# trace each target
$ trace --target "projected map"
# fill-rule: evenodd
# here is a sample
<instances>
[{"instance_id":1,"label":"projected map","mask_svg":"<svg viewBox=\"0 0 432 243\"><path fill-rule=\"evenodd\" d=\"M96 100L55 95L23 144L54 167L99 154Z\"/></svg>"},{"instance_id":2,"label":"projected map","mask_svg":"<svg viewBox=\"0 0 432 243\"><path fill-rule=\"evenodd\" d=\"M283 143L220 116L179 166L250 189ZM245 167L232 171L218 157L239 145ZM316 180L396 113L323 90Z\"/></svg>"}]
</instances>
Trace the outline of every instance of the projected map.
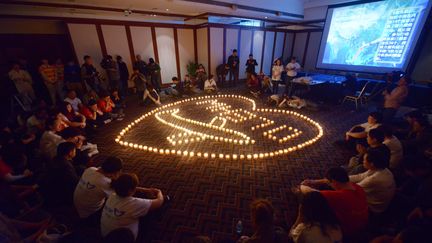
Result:
<instances>
[{"instance_id":1,"label":"projected map","mask_svg":"<svg viewBox=\"0 0 432 243\"><path fill-rule=\"evenodd\" d=\"M411 47L412 40L419 28L419 21L424 13L428 3L428 0L388 0L383 1L337 8L333 10L330 26L323 56L322 63L329 64L400 68L409 57L407 52Z\"/></svg>"}]
</instances>

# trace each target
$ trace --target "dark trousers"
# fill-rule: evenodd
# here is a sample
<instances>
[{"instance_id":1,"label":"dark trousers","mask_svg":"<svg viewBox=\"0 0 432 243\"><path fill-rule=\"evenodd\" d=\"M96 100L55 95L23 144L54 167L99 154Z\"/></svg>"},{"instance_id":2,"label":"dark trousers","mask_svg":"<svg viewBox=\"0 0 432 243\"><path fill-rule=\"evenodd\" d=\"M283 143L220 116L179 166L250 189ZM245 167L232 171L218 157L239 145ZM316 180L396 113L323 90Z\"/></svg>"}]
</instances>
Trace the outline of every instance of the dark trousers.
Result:
<instances>
[{"instance_id":1,"label":"dark trousers","mask_svg":"<svg viewBox=\"0 0 432 243\"><path fill-rule=\"evenodd\" d=\"M290 97L293 91L293 85L292 81L295 77L288 76L286 77L285 88L285 94Z\"/></svg>"},{"instance_id":2,"label":"dark trousers","mask_svg":"<svg viewBox=\"0 0 432 243\"><path fill-rule=\"evenodd\" d=\"M277 94L278 92L279 80L273 80L271 81L272 83L272 92L273 94Z\"/></svg>"},{"instance_id":3,"label":"dark trousers","mask_svg":"<svg viewBox=\"0 0 432 243\"><path fill-rule=\"evenodd\" d=\"M218 85L219 87L223 87L225 85L226 79L226 75L218 75Z\"/></svg>"},{"instance_id":4,"label":"dark trousers","mask_svg":"<svg viewBox=\"0 0 432 243\"><path fill-rule=\"evenodd\" d=\"M230 86L235 86L237 81L238 81L239 75L239 70L237 69L231 69L229 73L229 80Z\"/></svg>"}]
</instances>

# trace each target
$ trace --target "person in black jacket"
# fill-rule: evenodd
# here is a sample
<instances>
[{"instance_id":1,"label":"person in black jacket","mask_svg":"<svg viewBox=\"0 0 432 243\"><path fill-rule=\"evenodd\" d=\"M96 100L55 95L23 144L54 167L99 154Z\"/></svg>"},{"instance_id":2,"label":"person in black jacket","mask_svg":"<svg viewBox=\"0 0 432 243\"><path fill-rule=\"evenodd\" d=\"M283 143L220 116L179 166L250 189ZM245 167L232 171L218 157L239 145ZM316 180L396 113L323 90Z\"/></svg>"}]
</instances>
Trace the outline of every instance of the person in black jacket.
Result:
<instances>
[{"instance_id":1,"label":"person in black jacket","mask_svg":"<svg viewBox=\"0 0 432 243\"><path fill-rule=\"evenodd\" d=\"M41 188L41 192L45 199L47 204L53 206L68 205L72 205L73 199L73 194L80 177L77 173L75 167L74 169L73 160L76 155L76 145L71 142L62 142L57 148L57 155L52 162L48 165L48 170L41 183L40 184Z\"/></svg>"},{"instance_id":2,"label":"person in black jacket","mask_svg":"<svg viewBox=\"0 0 432 243\"><path fill-rule=\"evenodd\" d=\"M246 68L247 80L249 80L250 79L252 74L256 74L255 71L255 66L259 65L258 64L256 60L256 59L253 58L253 54L251 54L250 53L249 58L246 63Z\"/></svg>"},{"instance_id":3,"label":"person in black jacket","mask_svg":"<svg viewBox=\"0 0 432 243\"><path fill-rule=\"evenodd\" d=\"M124 97L127 95L129 72L126 63L123 61L121 56L117 56L117 60L120 76L120 83L119 87L120 95Z\"/></svg>"},{"instance_id":4,"label":"person in black jacket","mask_svg":"<svg viewBox=\"0 0 432 243\"><path fill-rule=\"evenodd\" d=\"M237 54L237 50L235 48L232 53L233 54L229 56L228 60L228 64L230 68L229 79L230 86L235 86L237 81L238 81L239 75L239 58Z\"/></svg>"}]
</instances>

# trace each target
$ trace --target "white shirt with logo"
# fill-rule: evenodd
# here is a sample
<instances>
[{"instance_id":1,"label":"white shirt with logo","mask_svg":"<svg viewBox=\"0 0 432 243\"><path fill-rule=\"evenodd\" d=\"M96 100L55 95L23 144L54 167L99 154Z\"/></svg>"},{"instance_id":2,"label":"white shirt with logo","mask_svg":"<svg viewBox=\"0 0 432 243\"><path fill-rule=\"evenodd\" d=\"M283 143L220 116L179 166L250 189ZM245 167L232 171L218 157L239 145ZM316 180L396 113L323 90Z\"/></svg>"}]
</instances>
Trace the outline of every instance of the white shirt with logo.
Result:
<instances>
[{"instance_id":1,"label":"white shirt with logo","mask_svg":"<svg viewBox=\"0 0 432 243\"><path fill-rule=\"evenodd\" d=\"M74 194L74 204L80 218L86 218L88 217L102 208L104 204L106 198L114 192L110 187L111 179L98 172L98 168L94 167L88 167L84 172L79 182L76 187Z\"/></svg>"},{"instance_id":2,"label":"white shirt with logo","mask_svg":"<svg viewBox=\"0 0 432 243\"><path fill-rule=\"evenodd\" d=\"M101 234L105 237L109 233L114 230L120 228L126 228L130 229L133 233L136 239L138 234L139 224L139 218L147 214L151 206L152 200L133 197L121 197L114 193L109 196L103 209L101 220Z\"/></svg>"}]
</instances>

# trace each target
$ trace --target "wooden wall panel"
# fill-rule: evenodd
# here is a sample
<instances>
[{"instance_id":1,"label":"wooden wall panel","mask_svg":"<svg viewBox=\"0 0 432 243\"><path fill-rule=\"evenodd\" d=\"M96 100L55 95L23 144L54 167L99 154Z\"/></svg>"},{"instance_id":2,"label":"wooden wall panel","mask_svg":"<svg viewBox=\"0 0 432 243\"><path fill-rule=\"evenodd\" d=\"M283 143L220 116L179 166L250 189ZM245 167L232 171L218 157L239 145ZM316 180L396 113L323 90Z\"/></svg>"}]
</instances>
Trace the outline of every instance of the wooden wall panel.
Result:
<instances>
[{"instance_id":1,"label":"wooden wall panel","mask_svg":"<svg viewBox=\"0 0 432 243\"><path fill-rule=\"evenodd\" d=\"M226 55L226 62L228 61L228 57L232 54L232 50L234 49L238 49L238 37L239 29L227 29L226 32L226 51L225 49Z\"/></svg>"},{"instance_id":2,"label":"wooden wall panel","mask_svg":"<svg viewBox=\"0 0 432 243\"><path fill-rule=\"evenodd\" d=\"M141 55L142 59L147 62L149 58L154 58L154 52L152 38L151 32L151 28L149 27L144 27L130 26L132 41L135 53L135 55Z\"/></svg>"},{"instance_id":3,"label":"wooden wall panel","mask_svg":"<svg viewBox=\"0 0 432 243\"><path fill-rule=\"evenodd\" d=\"M274 48L274 59L282 57L283 55L282 51L283 51L284 38L285 36L284 32L277 32L276 37L276 44Z\"/></svg>"},{"instance_id":4,"label":"wooden wall panel","mask_svg":"<svg viewBox=\"0 0 432 243\"><path fill-rule=\"evenodd\" d=\"M239 79L245 79L246 77L245 70L246 72L246 67L245 65L247 60L250 53L252 42L252 31L250 30L241 30L241 40L239 56L240 60L239 67Z\"/></svg>"},{"instance_id":5,"label":"wooden wall panel","mask_svg":"<svg viewBox=\"0 0 432 243\"><path fill-rule=\"evenodd\" d=\"M177 29L178 33L179 58L180 63L180 67L181 77L183 78L187 73L187 64L190 62L195 62L194 59L195 54L194 53L194 45L193 30L191 29Z\"/></svg>"},{"instance_id":6,"label":"wooden wall panel","mask_svg":"<svg viewBox=\"0 0 432 243\"><path fill-rule=\"evenodd\" d=\"M210 28L211 47L210 48L211 56L210 54L211 60L211 72L214 76L216 73L216 67L224 62L223 57L223 51L224 53L223 46L223 28Z\"/></svg>"},{"instance_id":7,"label":"wooden wall panel","mask_svg":"<svg viewBox=\"0 0 432 243\"><path fill-rule=\"evenodd\" d=\"M257 61L258 63L258 67L257 65L256 70L257 74L260 70L262 53L264 37L264 31L254 31L253 34L253 42L252 53Z\"/></svg>"},{"instance_id":8,"label":"wooden wall panel","mask_svg":"<svg viewBox=\"0 0 432 243\"><path fill-rule=\"evenodd\" d=\"M93 58L94 64L98 71L104 74L103 70L100 66L99 62L100 63L103 57L98 36L95 24L73 24L69 23L68 26L71 37L78 60L80 65L82 65L84 61L83 58L85 55L89 55Z\"/></svg>"},{"instance_id":9,"label":"wooden wall panel","mask_svg":"<svg viewBox=\"0 0 432 243\"><path fill-rule=\"evenodd\" d=\"M174 34L174 28L155 28L156 35L156 39L158 48L159 63L161 70L162 83L172 83L171 77L177 76L177 71L175 51Z\"/></svg>"},{"instance_id":10,"label":"wooden wall panel","mask_svg":"<svg viewBox=\"0 0 432 243\"><path fill-rule=\"evenodd\" d=\"M107 54L112 55L115 61L117 55L121 56L123 60L127 65L130 73L132 72L132 66L129 48L126 32L125 26L115 25L103 25L101 26L104 39L107 50ZM133 85L132 83L128 85Z\"/></svg>"},{"instance_id":11,"label":"wooden wall panel","mask_svg":"<svg viewBox=\"0 0 432 243\"><path fill-rule=\"evenodd\" d=\"M197 29L197 45L198 59L198 63L203 65L208 73L209 68L208 65L208 39L207 28L199 28L201 29Z\"/></svg>"},{"instance_id":12,"label":"wooden wall panel","mask_svg":"<svg viewBox=\"0 0 432 243\"><path fill-rule=\"evenodd\" d=\"M305 33L296 33L295 46L294 44L293 57L294 55L297 59L297 62L300 63L304 62L303 61L303 57L306 43L307 35L309 34Z\"/></svg>"},{"instance_id":13,"label":"wooden wall panel","mask_svg":"<svg viewBox=\"0 0 432 243\"><path fill-rule=\"evenodd\" d=\"M264 51L263 71L265 74L270 75L271 73L271 69L273 61L272 58L273 52L273 48L275 32L269 31L266 32Z\"/></svg>"},{"instance_id":14,"label":"wooden wall panel","mask_svg":"<svg viewBox=\"0 0 432 243\"><path fill-rule=\"evenodd\" d=\"M283 60L285 61L290 58L292 51L292 46L294 35L293 33L287 33L286 35L285 46L283 56Z\"/></svg>"}]
</instances>

